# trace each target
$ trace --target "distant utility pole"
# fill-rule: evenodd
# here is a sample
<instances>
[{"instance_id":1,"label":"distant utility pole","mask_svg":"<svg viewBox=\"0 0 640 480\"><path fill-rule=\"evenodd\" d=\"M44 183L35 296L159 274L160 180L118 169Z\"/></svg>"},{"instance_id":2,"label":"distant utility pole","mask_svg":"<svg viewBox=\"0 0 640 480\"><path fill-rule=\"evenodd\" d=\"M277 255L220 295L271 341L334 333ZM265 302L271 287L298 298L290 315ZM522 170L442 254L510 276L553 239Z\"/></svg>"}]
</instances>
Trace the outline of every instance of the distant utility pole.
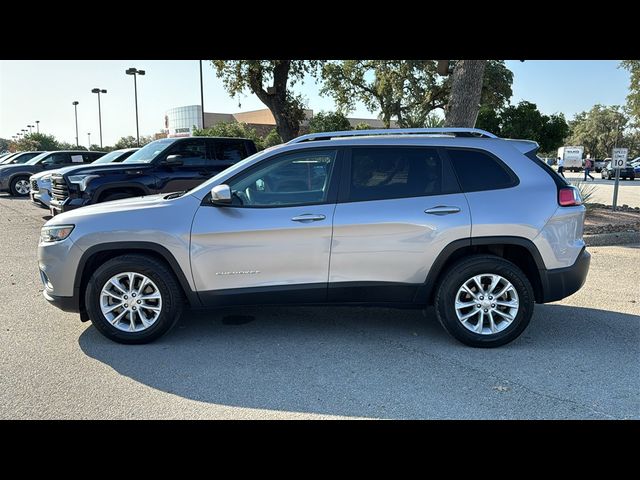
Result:
<instances>
[{"instance_id":1,"label":"distant utility pole","mask_svg":"<svg viewBox=\"0 0 640 480\"><path fill-rule=\"evenodd\" d=\"M201 98L201 105L202 125L202 129L206 128L205 127L205 120L204 107L203 86L203 75L202 64L202 60L199 61L200 71L200 76Z\"/></svg>"}]
</instances>

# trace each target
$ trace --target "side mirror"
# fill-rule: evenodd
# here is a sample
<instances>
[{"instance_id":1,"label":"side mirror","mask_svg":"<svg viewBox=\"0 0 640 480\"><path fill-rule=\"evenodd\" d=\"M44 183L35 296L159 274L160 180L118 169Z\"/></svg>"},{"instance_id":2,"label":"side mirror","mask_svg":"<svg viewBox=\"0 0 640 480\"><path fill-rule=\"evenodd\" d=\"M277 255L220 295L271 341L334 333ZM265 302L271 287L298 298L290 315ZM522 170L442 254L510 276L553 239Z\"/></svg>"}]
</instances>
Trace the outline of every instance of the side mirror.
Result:
<instances>
[{"instance_id":1,"label":"side mirror","mask_svg":"<svg viewBox=\"0 0 640 480\"><path fill-rule=\"evenodd\" d=\"M225 184L221 184L216 186L212 188L211 193L211 202L215 204L230 204L232 201L231 194L231 190L229 186Z\"/></svg>"},{"instance_id":2,"label":"side mirror","mask_svg":"<svg viewBox=\"0 0 640 480\"><path fill-rule=\"evenodd\" d=\"M176 155L168 155L165 161L165 164L174 166L178 166L183 164L182 155Z\"/></svg>"}]
</instances>

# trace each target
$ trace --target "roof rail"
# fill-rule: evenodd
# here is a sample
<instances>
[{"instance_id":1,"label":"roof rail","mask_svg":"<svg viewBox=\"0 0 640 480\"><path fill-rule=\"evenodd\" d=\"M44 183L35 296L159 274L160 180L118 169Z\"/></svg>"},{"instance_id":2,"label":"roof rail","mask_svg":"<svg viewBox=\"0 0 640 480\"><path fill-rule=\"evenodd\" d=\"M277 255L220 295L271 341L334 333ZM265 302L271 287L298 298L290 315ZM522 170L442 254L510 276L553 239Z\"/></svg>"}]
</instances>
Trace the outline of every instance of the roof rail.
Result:
<instances>
[{"instance_id":1,"label":"roof rail","mask_svg":"<svg viewBox=\"0 0 640 480\"><path fill-rule=\"evenodd\" d=\"M399 135L420 134L424 135L443 134L454 135L460 137L500 138L495 135L482 129L454 127L444 127L440 128L413 128L357 130L330 132L321 132L303 135L290 140L287 144L294 144L309 141L325 140L333 138L342 137L381 135Z\"/></svg>"}]
</instances>

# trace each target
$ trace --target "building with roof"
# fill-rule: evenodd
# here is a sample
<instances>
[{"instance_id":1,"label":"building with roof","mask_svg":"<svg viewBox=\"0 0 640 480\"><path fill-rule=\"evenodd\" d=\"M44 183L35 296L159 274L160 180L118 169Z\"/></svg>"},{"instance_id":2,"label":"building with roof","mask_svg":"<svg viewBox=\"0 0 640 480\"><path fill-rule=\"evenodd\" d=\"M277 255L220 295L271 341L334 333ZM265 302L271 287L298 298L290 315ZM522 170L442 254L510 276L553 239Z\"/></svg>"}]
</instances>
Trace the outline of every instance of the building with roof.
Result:
<instances>
[{"instance_id":1,"label":"building with roof","mask_svg":"<svg viewBox=\"0 0 640 480\"><path fill-rule=\"evenodd\" d=\"M164 132L169 138L192 136L194 127L198 129L209 128L219 123L227 123L236 122L245 123L256 130L258 134L263 136L269 133L276 126L275 119L268 108L246 112L230 113L204 113L204 126L202 122L202 109L200 105L187 105L189 106L174 107L166 112L164 118ZM384 128L384 123L380 119L353 118L347 117L352 127L365 122L372 128ZM305 109L305 116L301 126L301 134L307 132L309 122L313 117L313 110ZM392 128L396 126L392 121Z\"/></svg>"}]
</instances>

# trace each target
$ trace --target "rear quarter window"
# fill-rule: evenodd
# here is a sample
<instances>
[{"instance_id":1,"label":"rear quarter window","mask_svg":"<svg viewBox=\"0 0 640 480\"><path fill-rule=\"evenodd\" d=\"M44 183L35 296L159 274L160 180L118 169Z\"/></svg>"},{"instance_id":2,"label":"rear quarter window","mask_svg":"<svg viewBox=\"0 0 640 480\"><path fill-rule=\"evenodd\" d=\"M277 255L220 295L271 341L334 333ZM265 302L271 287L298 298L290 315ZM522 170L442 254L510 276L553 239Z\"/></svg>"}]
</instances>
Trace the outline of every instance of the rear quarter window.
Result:
<instances>
[{"instance_id":1,"label":"rear quarter window","mask_svg":"<svg viewBox=\"0 0 640 480\"><path fill-rule=\"evenodd\" d=\"M469 149L446 149L463 191L468 192L492 190L508 188L515 186L519 183L517 176L501 161L496 157L484 151Z\"/></svg>"}]
</instances>

